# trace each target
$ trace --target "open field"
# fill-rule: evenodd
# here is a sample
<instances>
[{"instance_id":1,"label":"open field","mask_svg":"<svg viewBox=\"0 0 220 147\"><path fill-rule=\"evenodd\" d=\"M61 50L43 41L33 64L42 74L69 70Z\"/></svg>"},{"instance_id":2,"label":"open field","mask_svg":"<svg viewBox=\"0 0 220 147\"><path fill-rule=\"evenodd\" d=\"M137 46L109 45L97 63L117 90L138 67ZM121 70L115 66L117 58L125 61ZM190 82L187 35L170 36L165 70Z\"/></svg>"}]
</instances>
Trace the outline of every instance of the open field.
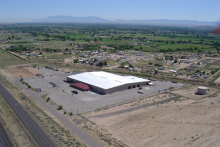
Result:
<instances>
[{"instance_id":1,"label":"open field","mask_svg":"<svg viewBox=\"0 0 220 147\"><path fill-rule=\"evenodd\" d=\"M23 64L28 63L28 62L19 58L14 56L15 55L12 55L5 51L1 49L0 50L0 67L12 65L19 64Z\"/></svg>"},{"instance_id":2,"label":"open field","mask_svg":"<svg viewBox=\"0 0 220 147\"><path fill-rule=\"evenodd\" d=\"M191 86L190 86L178 89L179 90L172 91L172 93L180 95L184 97L186 97L190 99L197 100L204 98L202 97L207 97L207 95L213 95L212 94L220 92L220 90L216 88L207 88L210 90L206 93L208 94L206 95L200 95L196 94L198 86L193 85Z\"/></svg>"},{"instance_id":3,"label":"open field","mask_svg":"<svg viewBox=\"0 0 220 147\"><path fill-rule=\"evenodd\" d=\"M148 107L129 112L116 115L103 115L121 110L125 110L133 106L138 106L134 103L126 104L118 106L103 110L92 112L84 115L93 123L85 121L81 123L82 127L88 128L88 133L90 129L91 130L99 131L99 132L112 138L116 138L125 144L132 147L139 146L139 147L152 146L218 146L219 142L218 138L220 129L219 118L220 117L219 112L220 112L219 103L220 93L208 97L204 99L196 100L190 98L182 97L175 100L169 102ZM144 105L143 101L144 102L152 103L153 99L167 98L171 96L162 94L153 97L149 97L137 103L139 105Z\"/></svg>"},{"instance_id":4,"label":"open field","mask_svg":"<svg viewBox=\"0 0 220 147\"><path fill-rule=\"evenodd\" d=\"M40 74L44 73L31 67L19 67L17 68L3 69L4 73L5 73L9 76L11 76L15 78L22 78L35 76L38 72Z\"/></svg>"}]
</instances>

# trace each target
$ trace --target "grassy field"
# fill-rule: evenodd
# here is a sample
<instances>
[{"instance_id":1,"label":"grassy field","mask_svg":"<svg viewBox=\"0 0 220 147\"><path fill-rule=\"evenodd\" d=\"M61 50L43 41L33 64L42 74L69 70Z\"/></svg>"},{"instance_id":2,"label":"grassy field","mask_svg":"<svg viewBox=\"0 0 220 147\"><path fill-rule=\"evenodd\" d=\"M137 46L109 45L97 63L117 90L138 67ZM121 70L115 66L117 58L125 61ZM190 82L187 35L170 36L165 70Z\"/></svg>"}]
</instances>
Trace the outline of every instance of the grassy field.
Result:
<instances>
[{"instance_id":1,"label":"grassy field","mask_svg":"<svg viewBox=\"0 0 220 147\"><path fill-rule=\"evenodd\" d=\"M68 54L64 54L60 53L62 54L58 53L43 53L43 55L47 55L46 56L51 58L49 59L61 59L70 58L74 55Z\"/></svg>"},{"instance_id":2,"label":"grassy field","mask_svg":"<svg viewBox=\"0 0 220 147\"><path fill-rule=\"evenodd\" d=\"M11 54L10 54L7 52L1 49L0 50L0 67L2 67L11 65L26 64L30 62L21 59Z\"/></svg>"}]
</instances>

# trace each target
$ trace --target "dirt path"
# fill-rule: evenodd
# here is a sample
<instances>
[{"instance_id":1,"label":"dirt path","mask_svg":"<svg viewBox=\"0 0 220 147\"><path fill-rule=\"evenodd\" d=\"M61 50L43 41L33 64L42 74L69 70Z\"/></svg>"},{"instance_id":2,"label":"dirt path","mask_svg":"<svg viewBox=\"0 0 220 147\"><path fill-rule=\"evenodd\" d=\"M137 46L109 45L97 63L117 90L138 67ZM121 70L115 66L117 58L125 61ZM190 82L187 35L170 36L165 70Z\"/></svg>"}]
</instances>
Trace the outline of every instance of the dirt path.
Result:
<instances>
[{"instance_id":1,"label":"dirt path","mask_svg":"<svg viewBox=\"0 0 220 147\"><path fill-rule=\"evenodd\" d=\"M99 118L108 117L121 114L126 113L137 110L139 109L148 107L156 105L163 103L165 103L179 98L182 96L176 96L174 97L173 97L160 101L148 104L142 106L132 107L134 108L129 108L127 109L114 112L107 113L94 116L92 116L90 117L77 120L74 120L74 122L78 123L78 124L85 120L92 118Z\"/></svg>"}]
</instances>

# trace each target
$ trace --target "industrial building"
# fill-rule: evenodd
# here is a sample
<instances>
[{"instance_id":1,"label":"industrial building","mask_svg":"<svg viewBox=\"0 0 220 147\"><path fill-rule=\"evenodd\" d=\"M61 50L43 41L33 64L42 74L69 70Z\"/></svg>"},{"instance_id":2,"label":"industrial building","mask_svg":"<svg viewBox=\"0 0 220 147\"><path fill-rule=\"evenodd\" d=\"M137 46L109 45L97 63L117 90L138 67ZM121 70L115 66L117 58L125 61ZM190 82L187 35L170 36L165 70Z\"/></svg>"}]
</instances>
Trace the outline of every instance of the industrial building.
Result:
<instances>
[{"instance_id":1,"label":"industrial building","mask_svg":"<svg viewBox=\"0 0 220 147\"><path fill-rule=\"evenodd\" d=\"M106 72L100 71L96 72L86 72L69 76L67 77L67 81L71 83L82 83L88 85L88 87L93 91L102 94L108 94L116 92L134 88L142 86L147 85L150 83L150 80L145 79L132 76L122 76ZM75 88L78 84L74 84ZM80 86L76 88L80 89Z\"/></svg>"}]
</instances>

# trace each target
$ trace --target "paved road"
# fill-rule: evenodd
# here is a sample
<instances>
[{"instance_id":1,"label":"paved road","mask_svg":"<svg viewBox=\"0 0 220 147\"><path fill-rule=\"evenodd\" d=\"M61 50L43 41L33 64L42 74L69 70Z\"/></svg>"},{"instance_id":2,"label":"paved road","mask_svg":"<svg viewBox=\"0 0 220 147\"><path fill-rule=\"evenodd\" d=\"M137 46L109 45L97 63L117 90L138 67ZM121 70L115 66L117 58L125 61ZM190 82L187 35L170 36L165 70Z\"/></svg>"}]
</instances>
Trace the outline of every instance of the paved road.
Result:
<instances>
[{"instance_id":1,"label":"paved road","mask_svg":"<svg viewBox=\"0 0 220 147\"><path fill-rule=\"evenodd\" d=\"M26 111L17 101L5 87L0 83L0 93L2 96L6 101L18 117L30 133L36 141L37 142L39 146L44 147L56 147L57 145L50 139L48 135L45 134L38 125L30 116Z\"/></svg>"},{"instance_id":2,"label":"paved road","mask_svg":"<svg viewBox=\"0 0 220 147\"><path fill-rule=\"evenodd\" d=\"M53 107L48 103L45 102L40 96L41 95L37 95L36 92L32 91L33 90L28 89L22 84L19 82L15 82L18 86L25 90L30 95L41 105L49 112L59 120L66 126L68 127L70 131L71 131L75 134L85 142L91 147L104 147L98 141L93 138L88 134L85 132L80 128L72 121L65 117L61 111L59 111Z\"/></svg>"},{"instance_id":3,"label":"paved road","mask_svg":"<svg viewBox=\"0 0 220 147\"><path fill-rule=\"evenodd\" d=\"M155 105L171 101L172 100L180 98L182 96L177 96L173 97L160 101L144 105L131 108L129 108L127 109L114 112L112 112L104 114L97 115L86 118L78 119L79 120L75 120L73 121L77 123L81 123L81 122L90 118L100 118L112 116L121 114L130 112L136 110L143 108L144 108Z\"/></svg>"},{"instance_id":4,"label":"paved road","mask_svg":"<svg viewBox=\"0 0 220 147\"><path fill-rule=\"evenodd\" d=\"M5 135L5 131L2 127L1 125L0 128L0 147L13 147L8 138L6 134Z\"/></svg>"}]
</instances>

